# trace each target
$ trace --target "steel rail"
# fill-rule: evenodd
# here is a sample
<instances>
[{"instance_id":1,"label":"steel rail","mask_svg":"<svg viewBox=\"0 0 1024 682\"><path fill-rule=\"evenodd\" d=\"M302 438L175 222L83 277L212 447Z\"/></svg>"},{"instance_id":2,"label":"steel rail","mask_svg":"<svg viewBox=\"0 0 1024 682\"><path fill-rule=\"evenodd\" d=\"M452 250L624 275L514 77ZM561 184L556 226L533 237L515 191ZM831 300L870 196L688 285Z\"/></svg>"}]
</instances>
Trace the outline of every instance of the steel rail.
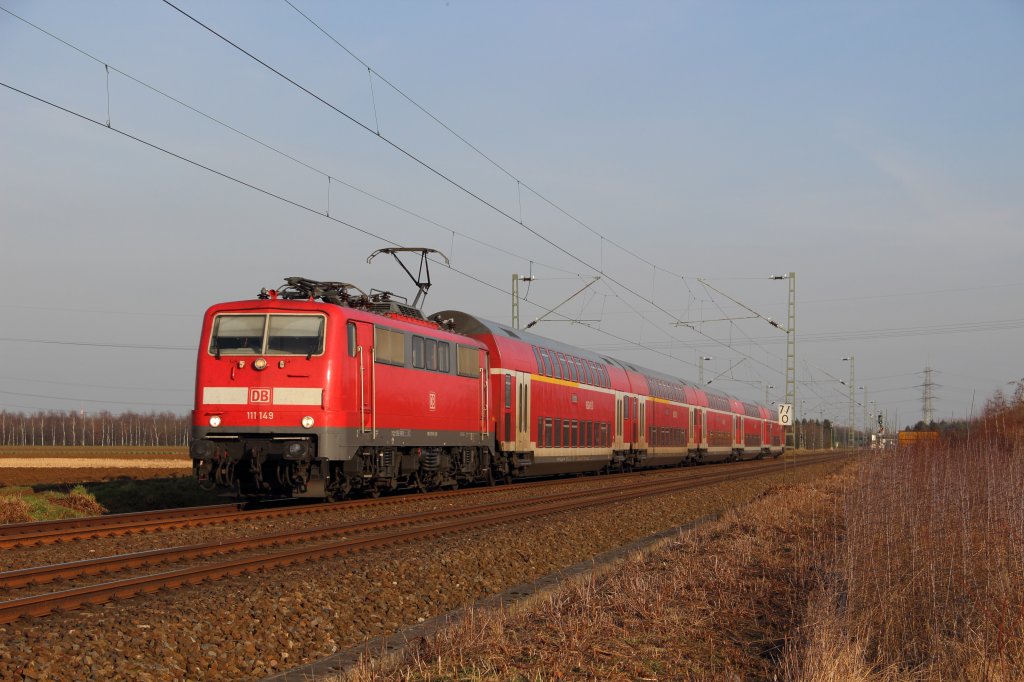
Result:
<instances>
[{"instance_id":1,"label":"steel rail","mask_svg":"<svg viewBox=\"0 0 1024 682\"><path fill-rule=\"evenodd\" d=\"M459 532L566 511L573 511L630 500L641 496L662 495L711 484L757 477L769 471L802 468L823 461L818 458L793 464L716 472L707 476L602 490L570 493L542 498L531 498L531 508L524 509L522 501L477 506L478 516L448 520L360 539L343 539L312 547L297 548L262 556L236 559L198 567L193 567L6 601L0 604L0 624L11 622L25 616L42 616L58 611L71 610L87 604L101 604L114 599L122 599L222 578L339 555L347 554Z\"/></svg>"},{"instance_id":2,"label":"steel rail","mask_svg":"<svg viewBox=\"0 0 1024 682\"><path fill-rule=\"evenodd\" d=\"M59 520L0 525L0 549L22 548L88 539L119 536L188 527L194 527L278 517L321 513L347 509L401 504L411 500L428 500L440 498L481 495L493 491L494 487L474 487L456 490L434 491L411 496L360 499L289 506L269 509L244 509L240 503L159 510ZM519 488L533 488L566 485L581 481L581 477L517 482ZM641 477L662 473L656 470L604 475L593 480L607 480L623 477Z\"/></svg>"},{"instance_id":3,"label":"steel rail","mask_svg":"<svg viewBox=\"0 0 1024 682\"><path fill-rule=\"evenodd\" d=\"M139 567L148 567L180 561L322 539L328 537L414 524L467 515L486 509L521 507L564 499L580 499L610 490L635 490L655 487L675 482L662 477L655 480L626 479L616 488L565 492L556 494L460 508L420 512L398 516L261 535L254 537L166 548L0 572L0 589L11 589L98 574L108 574ZM708 471L690 471L685 480L699 481L720 476L720 470Z\"/></svg>"}]
</instances>

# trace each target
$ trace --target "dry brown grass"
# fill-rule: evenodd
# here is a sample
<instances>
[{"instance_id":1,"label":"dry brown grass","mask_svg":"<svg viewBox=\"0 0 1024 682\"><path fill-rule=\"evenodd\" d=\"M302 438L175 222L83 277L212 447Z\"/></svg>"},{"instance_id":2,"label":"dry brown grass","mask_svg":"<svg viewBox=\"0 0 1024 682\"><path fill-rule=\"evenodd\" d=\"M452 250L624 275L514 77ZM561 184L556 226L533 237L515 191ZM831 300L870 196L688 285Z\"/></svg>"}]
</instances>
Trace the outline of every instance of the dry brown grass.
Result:
<instances>
[{"instance_id":1,"label":"dry brown grass","mask_svg":"<svg viewBox=\"0 0 1024 682\"><path fill-rule=\"evenodd\" d=\"M83 515L90 516L102 515L107 511L104 506L97 502L94 496L90 494L81 486L75 486L72 490L65 494L55 494L52 498L52 502L57 505L71 509Z\"/></svg>"},{"instance_id":2,"label":"dry brown grass","mask_svg":"<svg viewBox=\"0 0 1024 682\"><path fill-rule=\"evenodd\" d=\"M981 444L912 449L863 463L846 493L843 517L844 536L836 538L836 551L812 596L800 645L791 650L788 660L790 678L805 680L1007 680L1024 678L1024 498L1024 461L1010 451Z\"/></svg>"},{"instance_id":3,"label":"dry brown grass","mask_svg":"<svg viewBox=\"0 0 1024 682\"><path fill-rule=\"evenodd\" d=\"M26 522L32 520L30 508L29 504L20 496L10 495L0 496L0 524L5 524Z\"/></svg>"},{"instance_id":4,"label":"dry brown grass","mask_svg":"<svg viewBox=\"0 0 1024 682\"><path fill-rule=\"evenodd\" d=\"M829 525L837 517L840 486L834 479L830 484L784 486L719 522L680 537L656 551L634 556L605 574L571 582L528 609L471 611L462 622L447 628L407 651L406 658L398 662L369 661L347 675L346 680L589 680L770 679L780 671L787 634L795 630L804 611L804 596L814 580L822 528L830 539L837 534Z\"/></svg>"},{"instance_id":5,"label":"dry brown grass","mask_svg":"<svg viewBox=\"0 0 1024 682\"><path fill-rule=\"evenodd\" d=\"M857 681L980 680L995 682L1024 679L1024 462L1016 451L977 438L972 446L964 443L866 457L843 473L813 484L780 487L725 518L641 556L635 556L604 575L570 583L533 605L513 610L478 610L407 650L399 661L368 660L344 678L357 682L373 680L746 680Z\"/></svg>"}]
</instances>

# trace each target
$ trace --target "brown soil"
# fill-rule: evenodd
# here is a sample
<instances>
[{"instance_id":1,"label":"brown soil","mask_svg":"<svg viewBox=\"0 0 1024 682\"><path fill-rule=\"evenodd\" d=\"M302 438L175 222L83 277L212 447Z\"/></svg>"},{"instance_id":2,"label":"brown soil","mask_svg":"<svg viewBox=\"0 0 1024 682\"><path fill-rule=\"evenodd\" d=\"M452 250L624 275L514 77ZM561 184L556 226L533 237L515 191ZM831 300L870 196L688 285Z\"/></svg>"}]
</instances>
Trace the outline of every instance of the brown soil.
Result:
<instances>
[{"instance_id":1,"label":"brown soil","mask_svg":"<svg viewBox=\"0 0 1024 682\"><path fill-rule=\"evenodd\" d=\"M140 479L163 478L174 476L191 476L191 470L187 463L181 468L149 468L124 466L120 467L63 467L56 463L53 467L11 468L0 467L0 487L43 485L48 484L74 484L107 481L123 478Z\"/></svg>"}]
</instances>

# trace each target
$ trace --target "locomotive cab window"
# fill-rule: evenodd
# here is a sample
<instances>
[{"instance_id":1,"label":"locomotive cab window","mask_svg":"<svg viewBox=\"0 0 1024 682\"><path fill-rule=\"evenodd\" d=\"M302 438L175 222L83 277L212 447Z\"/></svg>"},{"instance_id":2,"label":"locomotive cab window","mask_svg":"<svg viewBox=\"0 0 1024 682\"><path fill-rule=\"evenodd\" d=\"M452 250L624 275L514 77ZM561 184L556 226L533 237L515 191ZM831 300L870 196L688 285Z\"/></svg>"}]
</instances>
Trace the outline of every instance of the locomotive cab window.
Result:
<instances>
[{"instance_id":1,"label":"locomotive cab window","mask_svg":"<svg viewBox=\"0 0 1024 682\"><path fill-rule=\"evenodd\" d=\"M215 355L256 355L261 354L284 355L318 355L323 353L325 317L318 315L218 315L214 320L208 353Z\"/></svg>"},{"instance_id":2,"label":"locomotive cab window","mask_svg":"<svg viewBox=\"0 0 1024 682\"><path fill-rule=\"evenodd\" d=\"M323 350L323 332L325 319L321 316L299 315L269 315L266 353L274 355L308 355L321 354Z\"/></svg>"}]
</instances>

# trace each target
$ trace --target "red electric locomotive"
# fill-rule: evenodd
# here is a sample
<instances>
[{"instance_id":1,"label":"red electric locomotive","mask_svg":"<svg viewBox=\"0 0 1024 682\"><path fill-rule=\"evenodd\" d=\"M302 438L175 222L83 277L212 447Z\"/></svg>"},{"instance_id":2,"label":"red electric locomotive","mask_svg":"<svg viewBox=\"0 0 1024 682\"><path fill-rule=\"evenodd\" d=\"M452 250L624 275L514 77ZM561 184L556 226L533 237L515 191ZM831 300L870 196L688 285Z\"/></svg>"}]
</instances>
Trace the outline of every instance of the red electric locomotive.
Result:
<instances>
[{"instance_id":1,"label":"red electric locomotive","mask_svg":"<svg viewBox=\"0 0 1024 682\"><path fill-rule=\"evenodd\" d=\"M455 311L446 311L425 319L417 308L392 299L388 293L365 294L350 284L292 278L279 291L263 291L256 300L214 305L205 315L198 359L191 451L195 476L206 485L232 489L241 496L342 498L357 493L376 495L385 490L453 487L470 482L574 472L593 472L781 454L783 433L766 408L742 402L673 377Z\"/></svg>"},{"instance_id":2,"label":"red electric locomotive","mask_svg":"<svg viewBox=\"0 0 1024 682\"><path fill-rule=\"evenodd\" d=\"M425 321L419 311L382 294L365 295L350 284L290 278L280 291L264 291L257 300L214 305L205 314L198 362L191 453L197 478L212 485L233 488L242 495L269 497L306 496L341 498L356 490L372 493L401 484L425 488L456 485L489 470L493 443L486 394L488 377L487 354L482 344Z\"/></svg>"}]
</instances>

